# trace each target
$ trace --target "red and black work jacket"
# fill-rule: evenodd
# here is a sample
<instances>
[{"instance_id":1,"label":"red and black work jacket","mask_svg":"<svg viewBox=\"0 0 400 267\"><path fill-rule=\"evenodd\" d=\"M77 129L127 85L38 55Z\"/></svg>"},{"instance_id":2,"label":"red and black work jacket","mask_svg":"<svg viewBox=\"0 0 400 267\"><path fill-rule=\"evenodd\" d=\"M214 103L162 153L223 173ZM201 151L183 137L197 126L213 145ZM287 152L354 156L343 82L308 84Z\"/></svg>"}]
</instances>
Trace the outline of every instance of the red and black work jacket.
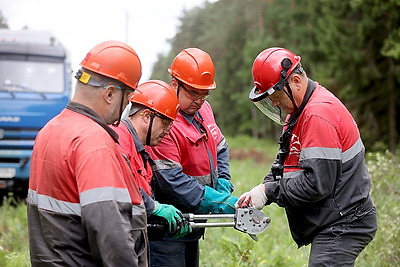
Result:
<instances>
[{"instance_id":1,"label":"red and black work jacket","mask_svg":"<svg viewBox=\"0 0 400 267\"><path fill-rule=\"evenodd\" d=\"M282 179L274 181L270 172L263 181L266 185L266 193L268 200L286 208L287 217L293 238L299 246L309 244L318 232L335 223L354 211L362 209L368 212L374 207L369 195L370 187L370 177L364 160L365 150L357 125L347 108L333 94L315 82L316 88L300 116L298 121L293 130L289 147L289 154L284 163L284 173Z\"/></svg>"},{"instance_id":2,"label":"red and black work jacket","mask_svg":"<svg viewBox=\"0 0 400 267\"><path fill-rule=\"evenodd\" d=\"M118 127L113 127L119 136L119 142L118 147L121 152L128 161L132 170L137 185L138 185L142 195L148 216L151 215L154 210L154 195L151 186L153 174L152 167L152 161L142 142L139 139L137 132L133 125L129 119L126 119L121 122Z\"/></svg>"},{"instance_id":3,"label":"red and black work jacket","mask_svg":"<svg viewBox=\"0 0 400 267\"><path fill-rule=\"evenodd\" d=\"M93 110L72 101L61 113L50 121L39 133L35 141L32 158L27 202L30 251L32 266L41 266L45 264L73 266L142 266L147 264L146 217L141 196L130 169L116 145L118 136Z\"/></svg>"},{"instance_id":4,"label":"red and black work jacket","mask_svg":"<svg viewBox=\"0 0 400 267\"><path fill-rule=\"evenodd\" d=\"M155 198L162 203L172 204L183 212L188 212L193 213L197 211L204 194L204 185L215 187L216 179L223 178L230 180L229 167L229 151L228 146L222 133L215 121L211 107L207 101L202 106L194 115L190 116L180 111L177 116L170 131L156 147L146 147L155 163Z\"/></svg>"}]
</instances>

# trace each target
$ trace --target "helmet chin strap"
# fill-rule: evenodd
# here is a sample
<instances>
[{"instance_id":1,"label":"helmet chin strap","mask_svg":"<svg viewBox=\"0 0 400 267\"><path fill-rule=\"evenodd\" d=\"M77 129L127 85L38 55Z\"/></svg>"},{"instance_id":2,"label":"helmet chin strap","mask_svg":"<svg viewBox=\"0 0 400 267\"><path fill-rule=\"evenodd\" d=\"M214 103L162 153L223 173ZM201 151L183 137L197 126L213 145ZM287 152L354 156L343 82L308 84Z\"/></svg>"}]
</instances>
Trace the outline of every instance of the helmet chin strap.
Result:
<instances>
[{"instance_id":1,"label":"helmet chin strap","mask_svg":"<svg viewBox=\"0 0 400 267\"><path fill-rule=\"evenodd\" d=\"M119 111L119 117L117 121L112 124L113 126L118 127L121 121L121 119L123 111L122 106L123 108L124 92L126 90L121 90L122 94L121 99Z\"/></svg>"},{"instance_id":2,"label":"helmet chin strap","mask_svg":"<svg viewBox=\"0 0 400 267\"><path fill-rule=\"evenodd\" d=\"M298 109L298 107L295 102L294 100L293 93L290 86L288 82L286 80L285 84L287 88L287 90L283 89L283 90L287 96L288 96L292 103L294 108L294 113L297 113Z\"/></svg>"},{"instance_id":3,"label":"helmet chin strap","mask_svg":"<svg viewBox=\"0 0 400 267\"><path fill-rule=\"evenodd\" d=\"M145 144L148 145L150 145L151 137L153 122L155 117L155 113L151 113L150 116L150 121L149 126L147 131L146 142Z\"/></svg>"},{"instance_id":4,"label":"helmet chin strap","mask_svg":"<svg viewBox=\"0 0 400 267\"><path fill-rule=\"evenodd\" d=\"M276 89L280 91L283 90L287 96L288 96L292 103L294 108L294 113L298 112L298 108L294 100L293 93L287 80L289 75L288 74L289 69L291 68L293 64L289 58L285 58L281 61L281 65L282 69L280 72L280 79L276 86ZM286 86L287 90L284 90Z\"/></svg>"},{"instance_id":5,"label":"helmet chin strap","mask_svg":"<svg viewBox=\"0 0 400 267\"><path fill-rule=\"evenodd\" d=\"M308 83L305 95L301 104L297 111L290 115L289 119L287 123L287 127L280 137L279 142L279 151L277 157L272 165L271 169L272 175L273 173L274 180L280 180L283 176L284 164L285 160L289 153L290 139L291 139L292 131L297 123L298 120L301 114L316 88L315 82L308 78Z\"/></svg>"},{"instance_id":6,"label":"helmet chin strap","mask_svg":"<svg viewBox=\"0 0 400 267\"><path fill-rule=\"evenodd\" d=\"M183 86L183 84L180 80L176 79L176 80L178 84L177 89L177 94L179 100L179 94L181 86Z\"/></svg>"}]
</instances>

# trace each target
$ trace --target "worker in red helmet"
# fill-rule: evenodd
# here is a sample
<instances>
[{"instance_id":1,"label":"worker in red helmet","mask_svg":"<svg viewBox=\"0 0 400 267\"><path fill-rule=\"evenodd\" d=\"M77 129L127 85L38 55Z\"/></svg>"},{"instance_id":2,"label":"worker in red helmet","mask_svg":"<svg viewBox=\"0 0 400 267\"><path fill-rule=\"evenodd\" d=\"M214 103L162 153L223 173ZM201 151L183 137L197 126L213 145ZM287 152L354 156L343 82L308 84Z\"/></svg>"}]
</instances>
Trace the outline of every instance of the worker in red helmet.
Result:
<instances>
[{"instance_id":1,"label":"worker in red helmet","mask_svg":"<svg viewBox=\"0 0 400 267\"><path fill-rule=\"evenodd\" d=\"M76 75L77 80L75 94L64 110L45 125L38 134L34 144L30 173L27 209L31 266L148 266L146 237L146 212L140 192L130 169L117 147L118 134L108 125L119 121L122 112L129 102L129 95L135 90L141 76L141 65L138 55L129 45L118 41L107 41L96 45L88 52L81 64L81 68Z\"/></svg>"},{"instance_id":2,"label":"worker in red helmet","mask_svg":"<svg viewBox=\"0 0 400 267\"><path fill-rule=\"evenodd\" d=\"M191 231L190 225L183 218L182 212L170 204L163 204L153 199L154 195L151 184L153 183L153 175L158 175L151 170L154 163L145 149L145 146L156 146L169 132L178 112L179 108L178 99L175 90L168 83L158 80L150 80L138 86L135 91L130 97L131 106L127 119L124 119L120 125L113 129L119 134L119 147L121 152L128 161L130 165L135 177L143 198L147 212L148 217L153 216L160 217L166 221L168 226L165 232L157 233L152 234L150 227L149 232L150 239L157 238L163 234L171 236L176 236L183 235Z\"/></svg>"},{"instance_id":3,"label":"worker in red helmet","mask_svg":"<svg viewBox=\"0 0 400 267\"><path fill-rule=\"evenodd\" d=\"M155 169L161 174L155 183L155 197L159 202L172 204L184 213L235 213L234 205L237 201L237 197L232 196L233 188L229 168L229 149L224 137L214 118L212 109L206 99L216 87L214 76L214 65L209 54L199 48L188 48L181 51L174 59L168 71L172 76L171 84L176 90L179 101L180 109L168 135L156 146L149 148L150 154L156 165ZM199 266L199 239L204 233L204 229L193 229L192 233L180 238L174 238L166 237L162 240L156 241L150 241L150 256L151 266Z\"/></svg>"},{"instance_id":4,"label":"worker in red helmet","mask_svg":"<svg viewBox=\"0 0 400 267\"><path fill-rule=\"evenodd\" d=\"M282 125L284 130L279 142L280 146L278 155L264 181L240 197L235 207L252 206L259 209L274 202L285 208L292 236L299 247L311 244L309 266L354 266L355 259L373 238L377 230L376 208L370 196L370 178L365 161L365 149L356 124L351 114L338 98L318 83L308 78L300 62L301 57L284 48L273 47L262 51L255 59L252 70L254 86L249 96L255 105L269 118ZM281 110L288 115L284 119Z\"/></svg>"}]
</instances>

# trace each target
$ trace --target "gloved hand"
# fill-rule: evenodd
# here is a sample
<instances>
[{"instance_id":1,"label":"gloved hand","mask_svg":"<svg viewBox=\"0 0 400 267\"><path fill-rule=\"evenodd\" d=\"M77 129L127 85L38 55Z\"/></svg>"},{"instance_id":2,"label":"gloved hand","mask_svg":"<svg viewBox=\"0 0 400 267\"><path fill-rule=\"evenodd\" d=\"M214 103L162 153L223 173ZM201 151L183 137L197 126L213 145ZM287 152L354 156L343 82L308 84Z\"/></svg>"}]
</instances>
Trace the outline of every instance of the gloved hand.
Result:
<instances>
[{"instance_id":1,"label":"gloved hand","mask_svg":"<svg viewBox=\"0 0 400 267\"><path fill-rule=\"evenodd\" d=\"M220 192L224 192L231 193L234 191L234 188L230 180L223 178L218 178L217 181L216 187L215 189Z\"/></svg>"},{"instance_id":2,"label":"gloved hand","mask_svg":"<svg viewBox=\"0 0 400 267\"><path fill-rule=\"evenodd\" d=\"M183 216L181 212L173 206L168 204L162 204L157 201L155 201L155 208L152 214L166 219L168 223L168 231L171 232L175 231L179 223L181 223Z\"/></svg>"},{"instance_id":3,"label":"gloved hand","mask_svg":"<svg viewBox=\"0 0 400 267\"><path fill-rule=\"evenodd\" d=\"M251 206L257 209L261 210L265 205L267 201L267 199L265 191L265 184L259 184L248 192L242 194L239 198L239 199L235 205L235 208L243 208Z\"/></svg>"},{"instance_id":4,"label":"gloved hand","mask_svg":"<svg viewBox=\"0 0 400 267\"><path fill-rule=\"evenodd\" d=\"M235 213L235 204L239 198L233 196L229 193L225 192L220 192L208 186L204 186L205 188L204 195L199 208L199 212L203 213L226 214L231 214Z\"/></svg>"},{"instance_id":5,"label":"gloved hand","mask_svg":"<svg viewBox=\"0 0 400 267\"><path fill-rule=\"evenodd\" d=\"M182 237L192 232L192 228L190 224L187 220L182 220L180 224L179 230L177 232L172 238L177 239Z\"/></svg>"}]
</instances>

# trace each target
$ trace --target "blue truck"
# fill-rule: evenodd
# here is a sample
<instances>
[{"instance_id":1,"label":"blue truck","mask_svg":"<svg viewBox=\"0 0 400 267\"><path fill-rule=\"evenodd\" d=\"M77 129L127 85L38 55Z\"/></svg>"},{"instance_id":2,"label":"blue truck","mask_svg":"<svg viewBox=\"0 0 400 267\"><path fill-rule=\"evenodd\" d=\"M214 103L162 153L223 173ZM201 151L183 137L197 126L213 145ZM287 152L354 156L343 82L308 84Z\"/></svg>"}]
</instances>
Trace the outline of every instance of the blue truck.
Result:
<instances>
[{"instance_id":1,"label":"blue truck","mask_svg":"<svg viewBox=\"0 0 400 267\"><path fill-rule=\"evenodd\" d=\"M0 36L0 195L1 199L10 192L19 197L26 196L27 191L32 150L35 138L39 130L65 107L71 96L71 67L68 50L49 32L24 30L18 31L0 29Z\"/></svg>"}]
</instances>

